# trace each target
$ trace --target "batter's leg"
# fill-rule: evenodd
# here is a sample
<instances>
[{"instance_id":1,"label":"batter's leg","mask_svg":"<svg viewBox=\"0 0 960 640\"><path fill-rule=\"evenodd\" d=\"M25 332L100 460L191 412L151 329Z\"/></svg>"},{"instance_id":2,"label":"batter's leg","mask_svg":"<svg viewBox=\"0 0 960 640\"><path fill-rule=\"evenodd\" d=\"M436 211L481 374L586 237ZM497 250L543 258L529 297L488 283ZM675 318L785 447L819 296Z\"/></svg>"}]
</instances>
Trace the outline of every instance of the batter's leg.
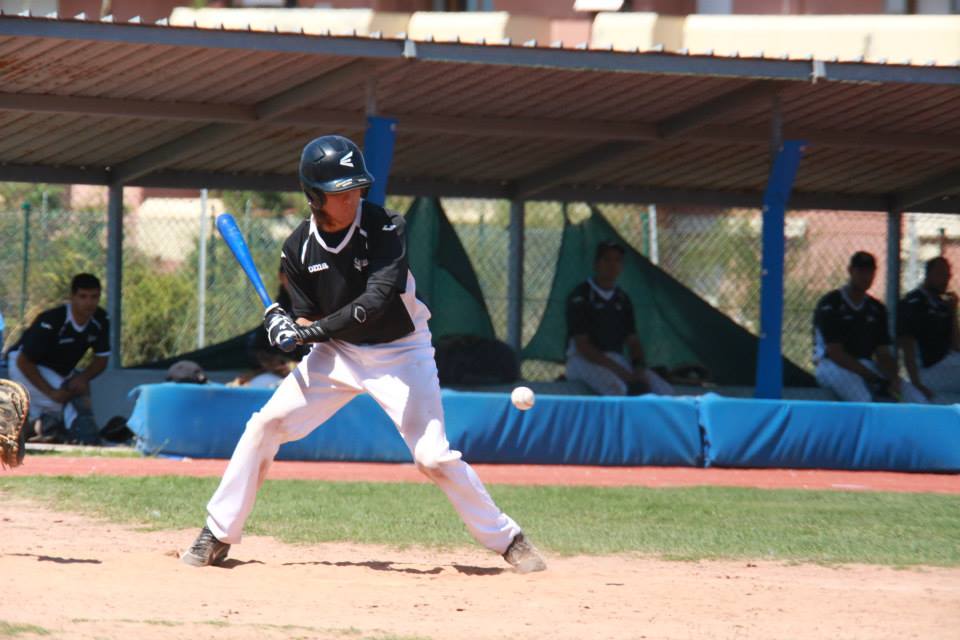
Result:
<instances>
[{"instance_id":1,"label":"batter's leg","mask_svg":"<svg viewBox=\"0 0 960 640\"><path fill-rule=\"evenodd\" d=\"M472 468L462 460L460 452L450 449L445 433L443 413L435 363L429 347L406 358L406 364L384 370L383 375L362 380L362 384L395 423L410 450L419 469L443 490L471 534L480 544L502 555L521 530L515 521L499 509Z\"/></svg>"},{"instance_id":2,"label":"batter's leg","mask_svg":"<svg viewBox=\"0 0 960 640\"><path fill-rule=\"evenodd\" d=\"M303 438L329 418L361 390L348 365L341 360L329 345L321 344L316 346L291 374L287 376L266 404L250 418L233 454L219 486L207 506L207 526L214 536L223 543L234 544L239 542L244 524L254 505L256 495L281 444Z\"/></svg>"}]
</instances>

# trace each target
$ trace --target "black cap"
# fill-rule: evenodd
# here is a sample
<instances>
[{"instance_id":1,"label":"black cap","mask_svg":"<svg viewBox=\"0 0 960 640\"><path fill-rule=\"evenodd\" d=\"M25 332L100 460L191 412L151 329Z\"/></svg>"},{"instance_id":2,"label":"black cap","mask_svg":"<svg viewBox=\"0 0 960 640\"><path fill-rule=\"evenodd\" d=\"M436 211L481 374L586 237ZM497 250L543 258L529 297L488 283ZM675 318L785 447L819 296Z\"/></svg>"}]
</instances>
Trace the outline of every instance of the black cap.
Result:
<instances>
[{"instance_id":1,"label":"black cap","mask_svg":"<svg viewBox=\"0 0 960 640\"><path fill-rule=\"evenodd\" d=\"M876 269L877 266L875 258L871 253L864 251L859 251L851 256L849 267L852 268L863 268Z\"/></svg>"},{"instance_id":2,"label":"black cap","mask_svg":"<svg viewBox=\"0 0 960 640\"><path fill-rule=\"evenodd\" d=\"M600 259L607 251L614 250L623 255L625 254L625 249L623 245L618 242L611 240L604 240L597 244L595 252L595 261Z\"/></svg>"},{"instance_id":3,"label":"black cap","mask_svg":"<svg viewBox=\"0 0 960 640\"><path fill-rule=\"evenodd\" d=\"M166 380L171 382L180 383L184 383L205 384L208 380L202 368L195 362L188 360L180 360L171 365L168 370Z\"/></svg>"}]
</instances>

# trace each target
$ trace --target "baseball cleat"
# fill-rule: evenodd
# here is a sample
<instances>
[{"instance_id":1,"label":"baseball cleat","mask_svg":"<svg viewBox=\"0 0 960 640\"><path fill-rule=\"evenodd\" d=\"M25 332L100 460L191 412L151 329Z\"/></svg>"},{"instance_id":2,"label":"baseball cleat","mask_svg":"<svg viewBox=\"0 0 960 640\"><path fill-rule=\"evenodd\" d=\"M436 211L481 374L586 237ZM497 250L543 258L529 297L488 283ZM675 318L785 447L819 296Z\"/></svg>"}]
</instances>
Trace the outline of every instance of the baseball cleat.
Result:
<instances>
[{"instance_id":1,"label":"baseball cleat","mask_svg":"<svg viewBox=\"0 0 960 640\"><path fill-rule=\"evenodd\" d=\"M226 559L230 545L219 540L212 534L208 527L204 526L191 548L181 556L181 561L188 565L200 567L204 566L219 565Z\"/></svg>"},{"instance_id":2,"label":"baseball cleat","mask_svg":"<svg viewBox=\"0 0 960 640\"><path fill-rule=\"evenodd\" d=\"M546 564L536 548L525 537L523 533L519 533L514 538L510 545L503 554L503 558L516 569L517 573L530 573L546 570Z\"/></svg>"}]
</instances>

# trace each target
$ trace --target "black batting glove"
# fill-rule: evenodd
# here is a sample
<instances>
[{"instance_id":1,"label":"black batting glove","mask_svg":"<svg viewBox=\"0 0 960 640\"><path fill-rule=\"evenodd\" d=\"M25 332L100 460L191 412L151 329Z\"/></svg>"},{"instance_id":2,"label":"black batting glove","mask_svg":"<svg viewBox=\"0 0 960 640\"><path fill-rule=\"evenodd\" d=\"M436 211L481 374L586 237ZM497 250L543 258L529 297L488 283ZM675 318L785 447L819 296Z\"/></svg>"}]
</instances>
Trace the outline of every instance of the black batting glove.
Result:
<instances>
[{"instance_id":1,"label":"black batting glove","mask_svg":"<svg viewBox=\"0 0 960 640\"><path fill-rule=\"evenodd\" d=\"M324 342L330 339L329 336L321 325L321 321L317 321L306 327L302 326L297 327L301 342L306 343L311 343Z\"/></svg>"},{"instance_id":2,"label":"black batting glove","mask_svg":"<svg viewBox=\"0 0 960 640\"><path fill-rule=\"evenodd\" d=\"M281 349L286 352L291 352L296 348L300 337L297 324L282 308L278 303L274 303L264 311L264 324L270 345Z\"/></svg>"}]
</instances>

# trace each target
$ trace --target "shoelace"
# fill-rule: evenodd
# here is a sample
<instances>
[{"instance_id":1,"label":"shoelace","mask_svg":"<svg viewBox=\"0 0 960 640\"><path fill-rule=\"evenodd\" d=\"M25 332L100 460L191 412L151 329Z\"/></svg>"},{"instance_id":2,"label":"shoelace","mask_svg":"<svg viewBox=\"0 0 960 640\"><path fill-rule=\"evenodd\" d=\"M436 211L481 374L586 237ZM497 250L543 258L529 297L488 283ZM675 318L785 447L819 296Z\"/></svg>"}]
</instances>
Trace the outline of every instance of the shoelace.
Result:
<instances>
[{"instance_id":1,"label":"shoelace","mask_svg":"<svg viewBox=\"0 0 960 640\"><path fill-rule=\"evenodd\" d=\"M191 548L191 553L202 553L209 547L217 543L218 541L208 529L204 529Z\"/></svg>"}]
</instances>

